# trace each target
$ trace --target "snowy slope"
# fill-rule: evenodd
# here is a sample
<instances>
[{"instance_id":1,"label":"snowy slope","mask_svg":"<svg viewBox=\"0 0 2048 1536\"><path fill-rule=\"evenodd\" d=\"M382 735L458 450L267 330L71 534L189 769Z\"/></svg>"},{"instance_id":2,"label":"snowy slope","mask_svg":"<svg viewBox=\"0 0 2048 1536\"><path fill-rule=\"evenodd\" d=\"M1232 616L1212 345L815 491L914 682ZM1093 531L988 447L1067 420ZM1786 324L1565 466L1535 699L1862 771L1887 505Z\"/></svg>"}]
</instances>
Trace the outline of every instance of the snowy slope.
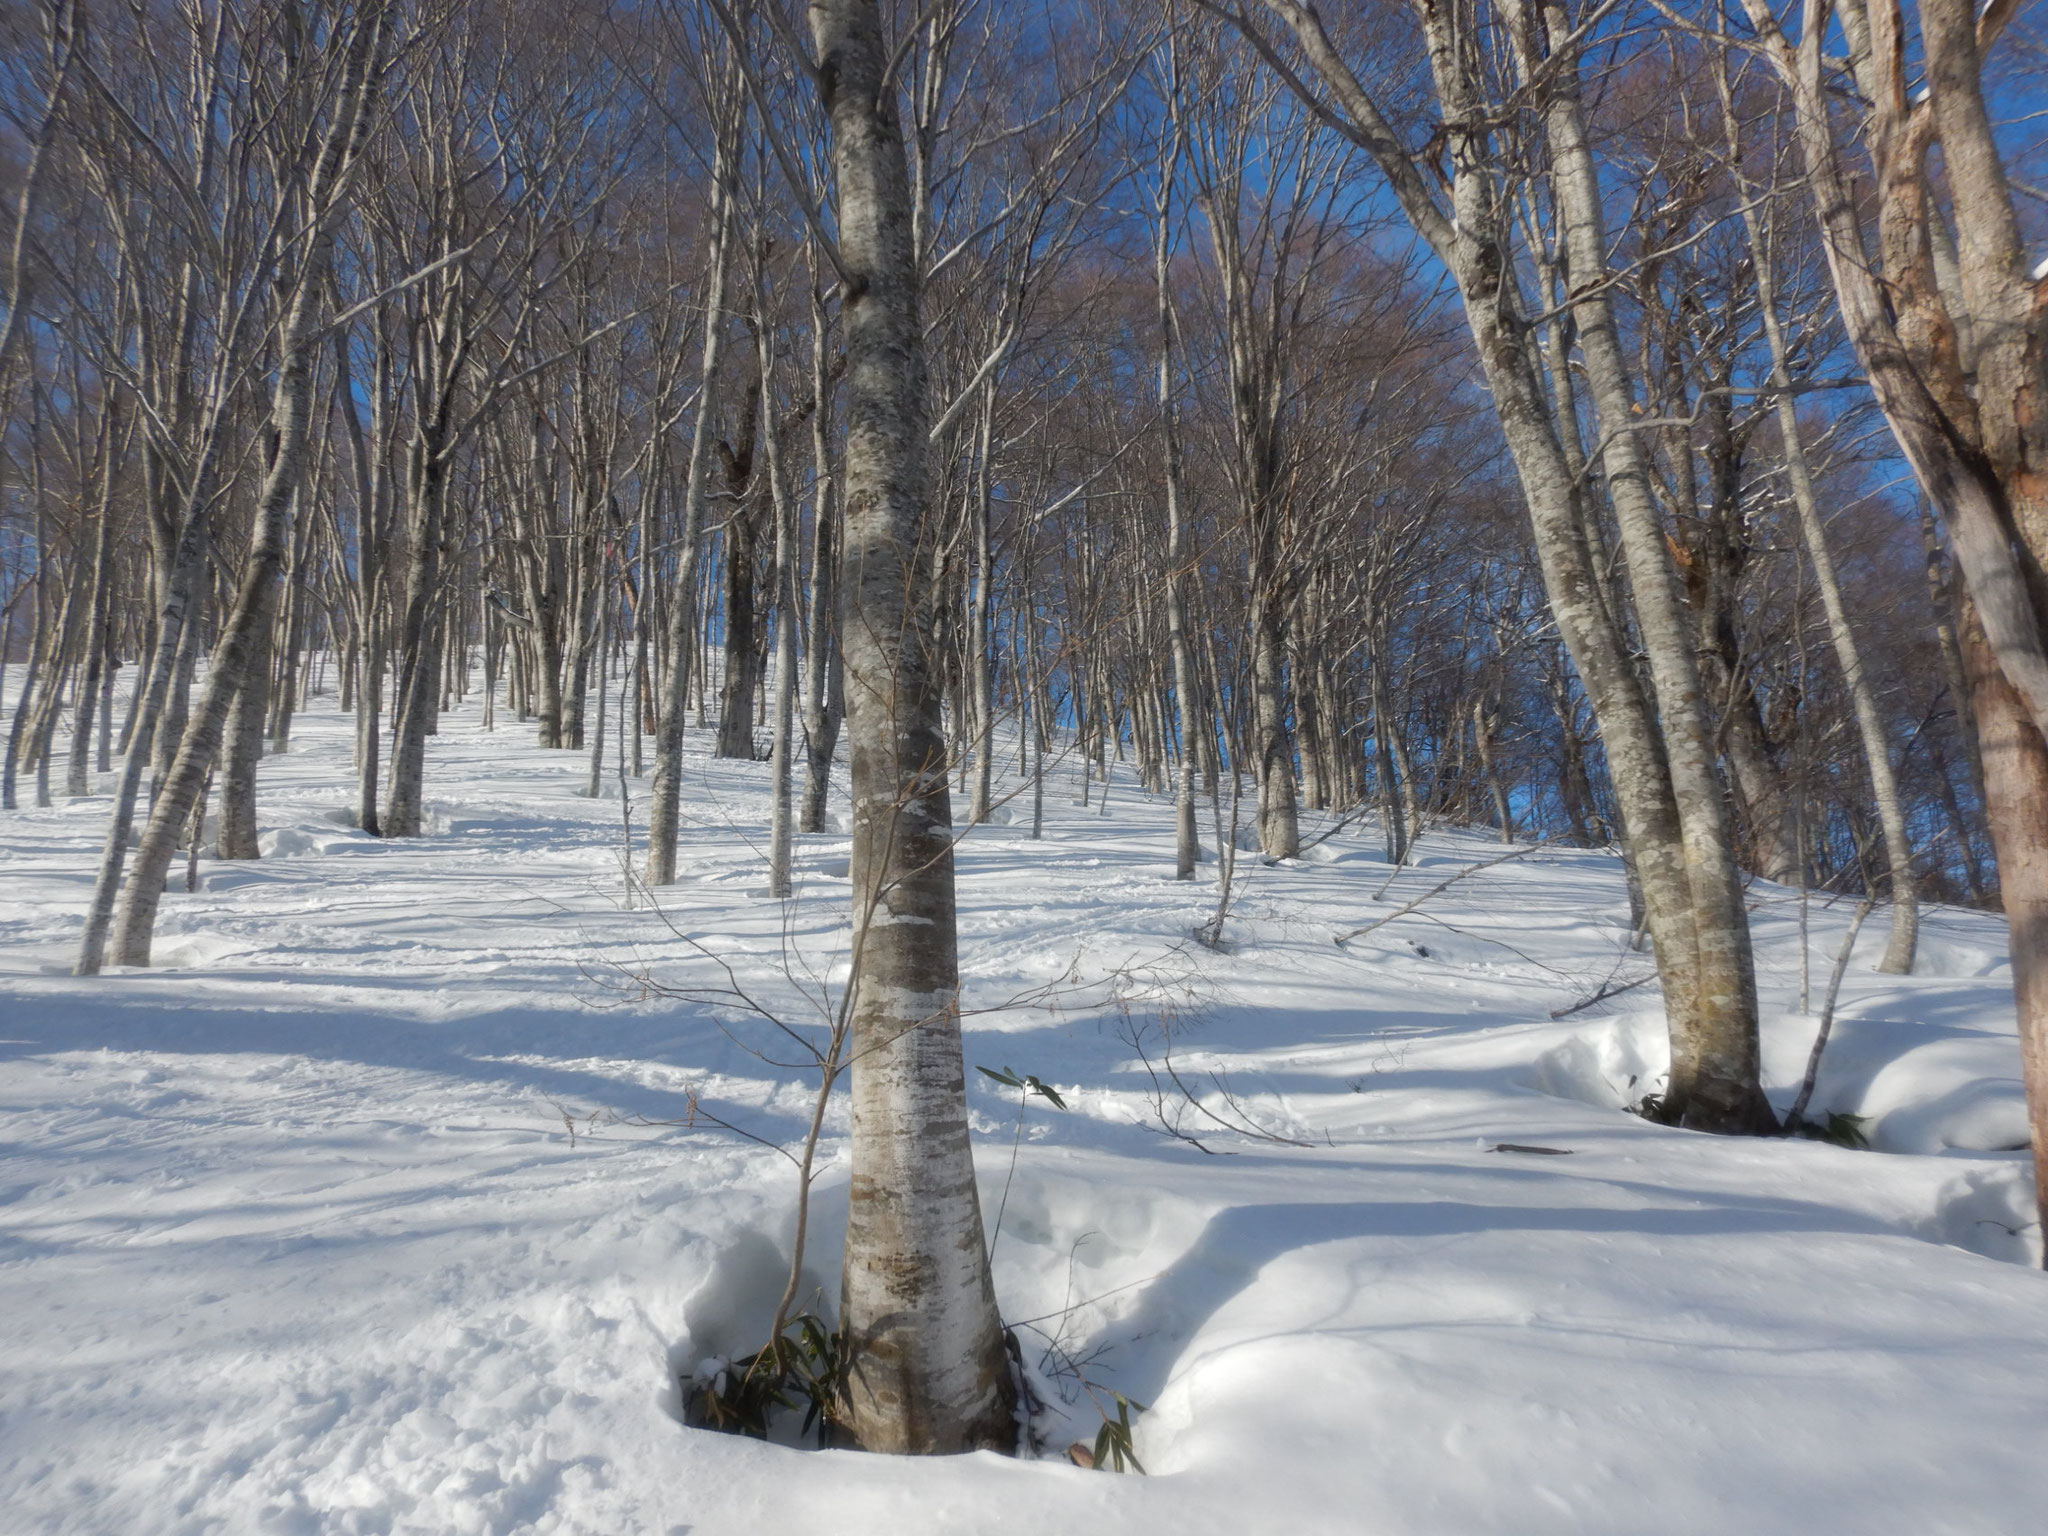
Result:
<instances>
[{"instance_id":1,"label":"snowy slope","mask_svg":"<svg viewBox=\"0 0 2048 1536\"><path fill-rule=\"evenodd\" d=\"M166 898L154 971L68 977L105 799L0 817L0 1532L956 1533L1053 1529L1119 1533L2032 1532L2048 1492L2048 1279L2038 1272L2001 925L1977 913L1931 912L1921 976L1877 978L1878 922L1854 967L1816 1107L1867 1113L1880 1151L1700 1138L1623 1114L1663 1065L1652 987L1554 1022L1547 1014L1635 974L1618 865L1608 854L1544 849L1476 876L1344 950L1331 941L1498 848L1471 834L1435 833L1389 891L1370 827L1341 831L1287 868L1248 861L1226 953L1189 942L1215 888L1172 881L1170 809L1117 782L1105 815L1075 805L1072 772L1055 778L1043 844L1018 821L973 831L959 861L971 1063L1038 1074L1064 1093L1064 1114L970 1073L999 1294L1047 1401L1044 1460L899 1461L746 1442L680 1427L675 1371L759 1344L790 1239L791 1173L771 1151L680 1122L696 1101L772 1140L797 1136L807 1085L758 1059L768 1027L688 996L727 979L799 1025L844 964L845 839L801 839L802 895L788 908L763 896L766 765L695 762L687 781L682 879L659 914L625 907L618 799L579 796L587 762L454 712L430 750L433 836L385 844L346 825L348 725L325 701L264 771L262 863L200 863L200 891ZM1787 1100L1814 1027L1793 1013L1797 935L1788 892L1757 891L1772 1091ZM1118 1391L1137 1401L1144 1477L1085 1472L1058 1459ZM831 1292L842 1120L835 1121L811 1239L822 1293ZM1840 907L1813 914L1816 991L1847 923Z\"/></svg>"}]
</instances>

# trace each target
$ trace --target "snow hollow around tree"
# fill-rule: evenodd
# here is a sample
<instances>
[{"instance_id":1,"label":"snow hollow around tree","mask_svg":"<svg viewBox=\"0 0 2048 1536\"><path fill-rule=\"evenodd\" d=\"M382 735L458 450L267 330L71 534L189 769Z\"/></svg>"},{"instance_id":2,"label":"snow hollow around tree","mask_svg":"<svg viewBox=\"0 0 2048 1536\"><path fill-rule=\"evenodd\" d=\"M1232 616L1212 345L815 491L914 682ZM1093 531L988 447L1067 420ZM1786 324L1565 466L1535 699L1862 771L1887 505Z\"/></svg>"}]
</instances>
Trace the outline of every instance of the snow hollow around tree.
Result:
<instances>
[{"instance_id":1,"label":"snow hollow around tree","mask_svg":"<svg viewBox=\"0 0 2048 1536\"><path fill-rule=\"evenodd\" d=\"M150 971L69 977L108 803L104 796L0 817L0 1530L13 1533L846 1533L1434 1533L2017 1533L2038 1529L2048 1490L2048 1281L2038 1263L2003 924L1988 914L1930 909L1915 977L1878 977L1882 913L1863 932L1814 1106L1864 1117L1875 1149L1704 1138L1630 1116L1665 1064L1654 985L1554 1021L1549 1014L1644 972L1613 854L1548 848L1477 875L1343 949L1332 941L1500 848L1485 833L1432 830L1388 892L1377 830L1353 825L1280 868L1248 858L1222 953L1189 940L1213 907L1215 863L1174 882L1172 808L1116 776L1106 814L1078 805L1071 764L1050 776L1045 841L1030 841L1028 794L964 839L958 856L970 1102L998 1295L1041 1397L1040 1458L893 1459L793 1449L683 1428L677 1374L758 1346L784 1272L794 1195L788 1163L687 1117L693 1103L774 1142L801 1136L809 1081L761 1061L772 1032L737 1009L664 994L737 984L791 1023L845 972L847 840L799 838L795 903L765 898L768 765L714 761L693 731L679 869L658 913L625 907L618 786L586 799L587 756L530 748L528 728L453 710L429 748L429 836L385 843L349 825L349 722L326 700L294 721L293 752L262 765L260 863L176 865ZM1790 891L1753 888L1768 1086L1781 1110L1796 1087L1815 1021L1797 1014L1797 908ZM830 1308L845 1187L843 1108L831 1120L815 1197L808 1303ZM1063 1456L1130 1399L1145 1477L1080 1470ZM1812 913L1815 1002L1850 916L1845 902ZM1027 1104L976 1066L1038 1076L1066 1101Z\"/></svg>"}]
</instances>

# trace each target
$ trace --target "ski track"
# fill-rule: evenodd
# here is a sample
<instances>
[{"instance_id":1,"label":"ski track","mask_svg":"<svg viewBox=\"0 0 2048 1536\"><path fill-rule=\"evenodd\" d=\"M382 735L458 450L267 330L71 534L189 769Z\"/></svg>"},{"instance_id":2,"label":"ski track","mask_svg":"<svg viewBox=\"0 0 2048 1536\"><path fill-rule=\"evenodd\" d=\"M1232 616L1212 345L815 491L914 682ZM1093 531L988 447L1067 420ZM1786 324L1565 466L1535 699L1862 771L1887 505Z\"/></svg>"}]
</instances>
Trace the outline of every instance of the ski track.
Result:
<instances>
[{"instance_id":1,"label":"ski track","mask_svg":"<svg viewBox=\"0 0 2048 1536\"><path fill-rule=\"evenodd\" d=\"M587 755L527 747L527 727L451 710L429 748L429 836L384 843L348 826L350 723L323 698L262 770L263 861L175 868L150 970L69 977L108 802L103 796L0 817L0 1533L602 1533L1351 1532L1409 1536L1618 1532L2032 1532L2048 1494L2048 1285L2039 1261L2002 925L1984 913L1928 911L1920 975L1876 977L1881 913L1852 966L1815 1107L1866 1113L1877 1151L1697 1137L1624 1114L1665 1065L1654 986L1552 1022L1610 975L1639 975L1617 859L1551 848L1484 872L1342 948L1331 942L1498 848L1479 833L1433 831L1390 890L1371 824L1348 827L1286 867L1245 856L1224 952L1190 938L1213 908L1215 863L1173 881L1171 806L1118 778L1106 815L1075 803L1070 770L1048 783L1046 840L1030 841L1028 794L962 839L959 860L970 1096L999 1294L1044 1398L1043 1458L888 1459L743 1441L680 1427L675 1371L759 1345L784 1269L795 1195L787 1162L687 1120L692 1097L772 1140L793 1141L810 1112L805 1081L758 1059L772 1031L703 997L728 967L760 1003L805 1028L845 974L846 838L799 837L797 901L765 899L767 764L711 762L693 731L677 882L659 915L625 906L617 778L586 799ZM1789 891L1754 890L1768 1085L1782 1107L1798 1083L1814 1021L1796 1015L1796 913ZM1085 1473L1061 1459L1116 1392L1135 1401L1146 1477ZM835 1104L814 1201L810 1294L828 1307L844 1204L844 1108ZM1038 1074L1070 1105L1025 1107L975 1065ZM1813 988L1822 988L1848 913L1814 905ZM1151 1087L1168 1046L1195 1103ZM1569 1149L1569 1158L1492 1153L1500 1141Z\"/></svg>"}]
</instances>

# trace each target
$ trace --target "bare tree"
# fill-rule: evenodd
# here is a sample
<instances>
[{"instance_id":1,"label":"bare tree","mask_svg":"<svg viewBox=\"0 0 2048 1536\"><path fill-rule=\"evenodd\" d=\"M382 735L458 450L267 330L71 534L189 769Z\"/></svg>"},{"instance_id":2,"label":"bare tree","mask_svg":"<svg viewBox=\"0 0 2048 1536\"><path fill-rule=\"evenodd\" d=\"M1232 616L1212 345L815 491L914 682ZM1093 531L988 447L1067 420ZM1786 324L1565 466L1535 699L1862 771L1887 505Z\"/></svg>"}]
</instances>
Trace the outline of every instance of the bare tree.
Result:
<instances>
[{"instance_id":1,"label":"bare tree","mask_svg":"<svg viewBox=\"0 0 2048 1536\"><path fill-rule=\"evenodd\" d=\"M1310 74L1302 75L1242 10L1226 12L1323 121L1372 157L1414 228L1453 274L1526 499L1552 612L1595 711L1656 944L1673 1049L1664 1113L1688 1127L1735 1132L1769 1131L1776 1123L1760 1089L1755 985L1746 920L1686 622L1636 432L1635 394L1610 297L1605 217L1579 89L1583 38L1557 9L1504 0L1494 20L1507 36L1519 107L1547 150L1541 177L1559 259L1571 268L1547 323L1571 322L1600 438L1589 456L1575 450L1576 410L1559 411L1577 387L1581 370L1541 372L1542 337L1514 264L1516 242L1499 187L1504 152L1496 125L1507 108L1491 93L1478 13L1426 7L1416 17L1440 126L1426 152L1413 152L1313 10L1293 0L1266 0L1265 9L1285 26ZM1597 471L1615 520L1635 602L1634 623L1649 660L1656 707L1638 679L1599 567L1584 483L1587 470Z\"/></svg>"},{"instance_id":2,"label":"bare tree","mask_svg":"<svg viewBox=\"0 0 2048 1536\"><path fill-rule=\"evenodd\" d=\"M1916 9L1918 56L1904 6L1803 0L1793 31L1766 0L1743 0L1758 46L1793 103L1803 164L1846 330L1887 422L1920 487L1944 518L1971 600L1960 629L2007 919L2041 1211L2048 1223L2048 740L2048 476L2048 382L2040 362L2048 347L2048 290L2028 264L2011 182L1984 87L1985 62L2019 10L2015 0L1995 0L1980 12L1965 0L1923 0ZM1863 223L1871 200L1855 197L1837 133L1833 86L1841 66L1826 53L1833 23L1848 44L1847 76L1868 110L1861 132L1875 173L1876 262L1868 254ZM1938 146L1948 195L1942 198L1928 162Z\"/></svg>"},{"instance_id":3,"label":"bare tree","mask_svg":"<svg viewBox=\"0 0 2048 1536\"><path fill-rule=\"evenodd\" d=\"M915 589L926 525L927 391L913 207L893 72L875 0L819 0L810 9L814 79L831 124L845 364L844 537L844 646L853 803L852 1185L841 1319L851 1353L848 1430L867 1449L931 1453L1012 1444L1011 1386L988 1266L967 1128L961 1049L948 777L927 616Z\"/></svg>"}]
</instances>

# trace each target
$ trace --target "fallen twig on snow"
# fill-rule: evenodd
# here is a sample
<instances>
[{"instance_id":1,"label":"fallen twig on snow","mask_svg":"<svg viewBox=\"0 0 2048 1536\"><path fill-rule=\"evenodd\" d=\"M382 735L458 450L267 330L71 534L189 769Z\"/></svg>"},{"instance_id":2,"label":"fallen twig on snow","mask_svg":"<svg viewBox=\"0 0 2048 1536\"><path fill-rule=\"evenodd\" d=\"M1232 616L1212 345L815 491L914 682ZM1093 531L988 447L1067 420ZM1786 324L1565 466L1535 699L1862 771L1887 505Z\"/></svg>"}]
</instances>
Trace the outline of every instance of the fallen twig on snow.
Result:
<instances>
[{"instance_id":1,"label":"fallen twig on snow","mask_svg":"<svg viewBox=\"0 0 2048 1536\"><path fill-rule=\"evenodd\" d=\"M1616 984L1610 981L1592 995L1578 1002L1550 1012L1547 1016L1552 1020L1558 1020L1575 1014L1598 1003L1648 984L1658 979L1658 972L1654 971L1625 983Z\"/></svg>"},{"instance_id":2,"label":"fallen twig on snow","mask_svg":"<svg viewBox=\"0 0 2048 1536\"><path fill-rule=\"evenodd\" d=\"M1333 942L1339 946L1364 935L1383 925L1407 914L1468 876L1519 858L1553 844L1557 839L1552 837L1466 867L1414 898L1398 909L1354 930L1336 937Z\"/></svg>"}]
</instances>

